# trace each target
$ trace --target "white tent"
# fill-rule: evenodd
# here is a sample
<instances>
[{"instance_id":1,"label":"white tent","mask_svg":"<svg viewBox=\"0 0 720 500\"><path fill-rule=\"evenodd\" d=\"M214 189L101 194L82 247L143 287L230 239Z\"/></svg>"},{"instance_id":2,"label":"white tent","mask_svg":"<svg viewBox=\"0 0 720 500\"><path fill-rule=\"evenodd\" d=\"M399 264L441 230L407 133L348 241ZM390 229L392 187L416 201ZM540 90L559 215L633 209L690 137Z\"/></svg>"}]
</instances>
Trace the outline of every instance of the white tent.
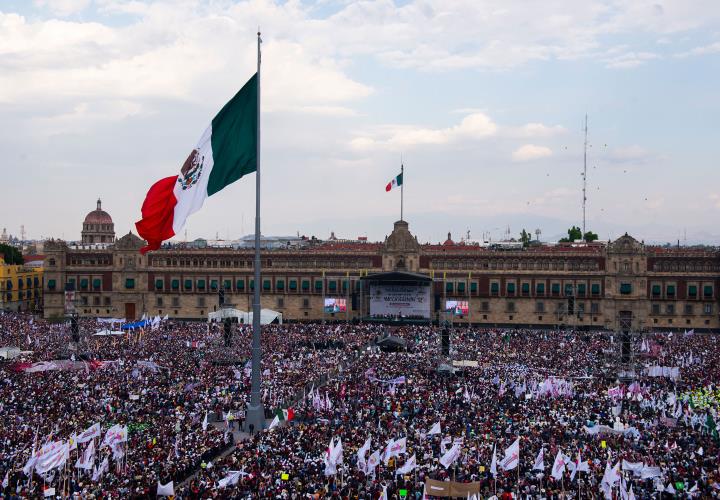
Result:
<instances>
[{"instance_id":1,"label":"white tent","mask_svg":"<svg viewBox=\"0 0 720 500\"><path fill-rule=\"evenodd\" d=\"M12 359L21 355L21 349L16 347L2 347L0 350L0 359Z\"/></svg>"},{"instance_id":2,"label":"white tent","mask_svg":"<svg viewBox=\"0 0 720 500\"><path fill-rule=\"evenodd\" d=\"M247 315L247 313L238 309L232 308L224 308L218 311L209 312L208 317L208 322L215 321L221 321L227 318L237 318L238 322Z\"/></svg>"},{"instance_id":3,"label":"white tent","mask_svg":"<svg viewBox=\"0 0 720 500\"><path fill-rule=\"evenodd\" d=\"M253 318L253 312L247 312L236 309L228 309L230 308L208 313L208 321L221 321L228 317L233 318L237 318L237 323L252 324ZM282 324L282 313L268 309L261 309L261 324L264 325L269 324L277 320L278 323Z\"/></svg>"},{"instance_id":4,"label":"white tent","mask_svg":"<svg viewBox=\"0 0 720 500\"><path fill-rule=\"evenodd\" d=\"M107 336L120 335L124 335L125 333L126 332L118 331L112 331L108 329L104 329L95 333L94 336Z\"/></svg>"}]
</instances>

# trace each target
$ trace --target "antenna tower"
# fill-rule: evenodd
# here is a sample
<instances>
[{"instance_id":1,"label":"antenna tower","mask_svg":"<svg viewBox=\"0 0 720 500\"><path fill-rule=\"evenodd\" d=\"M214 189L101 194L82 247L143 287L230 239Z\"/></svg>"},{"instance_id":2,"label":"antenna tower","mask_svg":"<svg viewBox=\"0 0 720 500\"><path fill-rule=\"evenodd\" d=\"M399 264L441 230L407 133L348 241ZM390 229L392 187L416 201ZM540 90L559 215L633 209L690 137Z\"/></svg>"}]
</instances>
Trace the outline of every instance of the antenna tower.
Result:
<instances>
[{"instance_id":1,"label":"antenna tower","mask_svg":"<svg viewBox=\"0 0 720 500\"><path fill-rule=\"evenodd\" d=\"M586 204L587 198L586 194L587 182L587 150L588 118L586 112L585 116L584 133L584 150L583 177L583 185L582 192L583 196L582 205L582 227L583 239L586 232Z\"/></svg>"}]
</instances>

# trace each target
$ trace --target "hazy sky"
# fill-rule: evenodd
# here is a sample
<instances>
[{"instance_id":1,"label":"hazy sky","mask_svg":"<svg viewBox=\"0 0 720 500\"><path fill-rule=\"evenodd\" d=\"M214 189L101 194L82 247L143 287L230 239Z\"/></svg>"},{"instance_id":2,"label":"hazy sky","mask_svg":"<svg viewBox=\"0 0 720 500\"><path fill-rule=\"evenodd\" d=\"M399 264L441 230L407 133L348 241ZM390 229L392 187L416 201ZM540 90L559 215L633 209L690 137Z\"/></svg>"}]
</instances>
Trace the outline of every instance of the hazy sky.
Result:
<instances>
[{"instance_id":1,"label":"hazy sky","mask_svg":"<svg viewBox=\"0 0 720 500\"><path fill-rule=\"evenodd\" d=\"M133 230L147 189L156 179L175 174L213 115L255 71L257 26L263 30L262 118L263 178L263 234L359 235L382 239L399 215L399 192L385 193L384 186L399 170L401 153L405 164L405 215L422 242L469 230L475 239L487 230L498 238L509 223L512 232L539 227L549 239L581 220L582 118L589 113L588 226L606 239L627 231L643 239L720 242L720 175L718 159L720 100L720 1L714 0L591 1L573 0L459 0L273 1L3 0L0 4L0 149L3 153L1 226L16 235L23 223L29 236L79 238L82 220L100 195L120 234ZM250 175L208 200L202 211L189 218L188 237L238 236L253 230L255 177Z\"/></svg>"}]
</instances>

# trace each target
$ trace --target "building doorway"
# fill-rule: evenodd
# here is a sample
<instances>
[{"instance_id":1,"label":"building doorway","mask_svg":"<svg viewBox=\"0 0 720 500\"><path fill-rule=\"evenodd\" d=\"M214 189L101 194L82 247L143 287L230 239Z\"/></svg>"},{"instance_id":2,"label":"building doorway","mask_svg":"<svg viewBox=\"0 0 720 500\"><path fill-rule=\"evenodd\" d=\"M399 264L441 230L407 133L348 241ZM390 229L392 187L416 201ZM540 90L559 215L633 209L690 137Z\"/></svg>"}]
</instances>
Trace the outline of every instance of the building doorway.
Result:
<instances>
[{"instance_id":1,"label":"building doorway","mask_svg":"<svg viewBox=\"0 0 720 500\"><path fill-rule=\"evenodd\" d=\"M133 303L125 303L125 319L127 322L134 321L135 317L135 304Z\"/></svg>"}]
</instances>

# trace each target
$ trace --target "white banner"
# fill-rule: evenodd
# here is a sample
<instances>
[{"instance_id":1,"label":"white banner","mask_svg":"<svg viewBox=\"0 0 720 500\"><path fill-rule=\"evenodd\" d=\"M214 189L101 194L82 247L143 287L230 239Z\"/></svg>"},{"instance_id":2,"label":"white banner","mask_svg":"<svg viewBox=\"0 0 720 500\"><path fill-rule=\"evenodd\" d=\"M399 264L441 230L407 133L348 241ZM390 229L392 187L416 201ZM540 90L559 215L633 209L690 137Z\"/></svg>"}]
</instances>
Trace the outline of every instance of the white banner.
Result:
<instances>
[{"instance_id":1,"label":"white banner","mask_svg":"<svg viewBox=\"0 0 720 500\"><path fill-rule=\"evenodd\" d=\"M431 294L430 286L412 286L404 285L382 286L375 285L370 287L370 314L374 316L378 315L381 316L418 316L426 318L430 318Z\"/></svg>"}]
</instances>

